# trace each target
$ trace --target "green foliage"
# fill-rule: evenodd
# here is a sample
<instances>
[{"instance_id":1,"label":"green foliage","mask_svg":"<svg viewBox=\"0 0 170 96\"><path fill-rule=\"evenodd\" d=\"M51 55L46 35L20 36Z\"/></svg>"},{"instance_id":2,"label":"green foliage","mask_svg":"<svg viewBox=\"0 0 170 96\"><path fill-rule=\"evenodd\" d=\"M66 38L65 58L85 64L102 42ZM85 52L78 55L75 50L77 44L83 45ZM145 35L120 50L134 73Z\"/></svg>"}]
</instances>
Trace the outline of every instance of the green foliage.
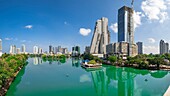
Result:
<instances>
[{"instance_id":1,"label":"green foliage","mask_svg":"<svg viewBox=\"0 0 170 96\"><path fill-rule=\"evenodd\" d=\"M88 59L89 60L93 60L94 58L95 57L91 54L84 54L83 58L84 60Z\"/></svg>"},{"instance_id":2,"label":"green foliage","mask_svg":"<svg viewBox=\"0 0 170 96\"><path fill-rule=\"evenodd\" d=\"M90 64L96 64L96 61L95 60L91 60L87 63Z\"/></svg>"},{"instance_id":3,"label":"green foliage","mask_svg":"<svg viewBox=\"0 0 170 96\"><path fill-rule=\"evenodd\" d=\"M3 54L1 58L0 59L0 88L4 85L6 80L10 78L14 77L14 73L15 73L20 69L18 68L22 67L27 64L27 62L28 56L24 54L11 55L9 54Z\"/></svg>"},{"instance_id":4,"label":"green foliage","mask_svg":"<svg viewBox=\"0 0 170 96\"><path fill-rule=\"evenodd\" d=\"M67 61L65 59L67 58L66 55L48 55L48 56L44 54L44 55L41 56L44 62L45 61L52 61L61 60L63 62Z\"/></svg>"},{"instance_id":5,"label":"green foliage","mask_svg":"<svg viewBox=\"0 0 170 96\"><path fill-rule=\"evenodd\" d=\"M112 63L115 63L117 59L117 57L115 56L111 56L107 59Z\"/></svg>"},{"instance_id":6,"label":"green foliage","mask_svg":"<svg viewBox=\"0 0 170 96\"><path fill-rule=\"evenodd\" d=\"M138 55L134 57L128 57L126 62L125 63L126 65L137 64L139 68L148 68L150 64L151 65L156 65L156 66L159 70L161 64L162 65L167 65L168 63L167 59L168 60L170 60L170 54L166 54L168 53L161 55L157 54L155 55L151 54L147 55L146 54Z\"/></svg>"},{"instance_id":7,"label":"green foliage","mask_svg":"<svg viewBox=\"0 0 170 96\"><path fill-rule=\"evenodd\" d=\"M102 63L102 61L99 57L95 57L93 58L96 62L101 63Z\"/></svg>"}]
</instances>

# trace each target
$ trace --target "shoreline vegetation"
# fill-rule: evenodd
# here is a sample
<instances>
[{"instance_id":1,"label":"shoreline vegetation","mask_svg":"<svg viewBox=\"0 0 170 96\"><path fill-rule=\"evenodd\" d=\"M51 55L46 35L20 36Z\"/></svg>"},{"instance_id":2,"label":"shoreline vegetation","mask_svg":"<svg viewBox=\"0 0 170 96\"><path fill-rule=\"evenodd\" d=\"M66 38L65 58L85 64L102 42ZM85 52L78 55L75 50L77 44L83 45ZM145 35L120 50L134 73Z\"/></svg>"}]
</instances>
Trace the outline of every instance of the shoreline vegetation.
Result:
<instances>
[{"instance_id":1,"label":"shoreline vegetation","mask_svg":"<svg viewBox=\"0 0 170 96\"><path fill-rule=\"evenodd\" d=\"M144 54L135 56L136 57L128 57L126 58L128 59L124 60L120 57L114 56L116 55L111 55L106 58L101 58L94 56L91 54L85 54L81 57L85 62L83 62L85 65L86 59L88 61L86 64L87 65L89 64L90 68L93 65L98 67L100 63L100 66L102 66L102 64L122 67L127 67L139 69L156 70L170 70L170 54L156 55L151 54L149 55ZM24 66L28 64L27 60L29 56L30 57L41 57L43 61L59 61L66 62L66 58L69 58L69 56L65 55L47 55L43 54L39 55L31 54L27 55L23 54L12 55L8 54L3 54L1 58L0 56L0 96L4 96L6 93L11 84L19 72Z\"/></svg>"},{"instance_id":2,"label":"shoreline vegetation","mask_svg":"<svg viewBox=\"0 0 170 96\"><path fill-rule=\"evenodd\" d=\"M98 62L96 64L100 62L101 63L102 61L102 64L106 65L110 65L122 67L129 67L139 69L156 70L170 70L170 54L165 54L161 55L155 54L157 55L150 54L148 55L144 54L138 55L134 57L128 57L126 58L128 59L124 60L120 57L118 57L114 55L108 56L108 58L103 59L96 57L91 54L84 54L83 56L83 60L86 60Z\"/></svg>"},{"instance_id":3,"label":"shoreline vegetation","mask_svg":"<svg viewBox=\"0 0 170 96\"><path fill-rule=\"evenodd\" d=\"M4 96L6 93L11 84L19 72L23 67L28 64L27 59L28 59L28 55L22 54L13 55L7 54L3 54L1 58L0 56L0 96Z\"/></svg>"}]
</instances>

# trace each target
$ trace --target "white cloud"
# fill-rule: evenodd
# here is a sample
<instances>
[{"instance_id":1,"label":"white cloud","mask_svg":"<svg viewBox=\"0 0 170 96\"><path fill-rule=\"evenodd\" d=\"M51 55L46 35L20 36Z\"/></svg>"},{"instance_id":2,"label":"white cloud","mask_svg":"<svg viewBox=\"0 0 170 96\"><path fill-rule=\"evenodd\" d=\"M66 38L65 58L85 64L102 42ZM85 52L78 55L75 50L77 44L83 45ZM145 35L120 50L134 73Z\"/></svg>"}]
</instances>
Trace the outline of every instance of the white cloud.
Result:
<instances>
[{"instance_id":1,"label":"white cloud","mask_svg":"<svg viewBox=\"0 0 170 96\"><path fill-rule=\"evenodd\" d=\"M148 38L149 43L155 43L157 41L153 38Z\"/></svg>"},{"instance_id":2,"label":"white cloud","mask_svg":"<svg viewBox=\"0 0 170 96\"><path fill-rule=\"evenodd\" d=\"M80 28L79 33L80 31L80 34L84 36L88 36L91 32L91 29Z\"/></svg>"},{"instance_id":3,"label":"white cloud","mask_svg":"<svg viewBox=\"0 0 170 96\"><path fill-rule=\"evenodd\" d=\"M144 0L142 3L141 7L144 13L147 17L148 19L152 21L153 20L157 20L161 23L162 23L166 20L168 19L168 14L167 9L169 0Z\"/></svg>"},{"instance_id":4,"label":"white cloud","mask_svg":"<svg viewBox=\"0 0 170 96\"><path fill-rule=\"evenodd\" d=\"M142 23L141 22L141 18L145 16L144 15L142 12L138 12L134 11L134 17L133 15L134 19L134 29L135 29L141 25Z\"/></svg>"},{"instance_id":5,"label":"white cloud","mask_svg":"<svg viewBox=\"0 0 170 96\"><path fill-rule=\"evenodd\" d=\"M153 54L158 54L158 52L159 50L157 46L146 46L142 47L144 48L144 53L146 54L155 53Z\"/></svg>"},{"instance_id":6,"label":"white cloud","mask_svg":"<svg viewBox=\"0 0 170 96\"><path fill-rule=\"evenodd\" d=\"M33 26L31 25L26 25L25 28L28 29L32 29Z\"/></svg>"},{"instance_id":7,"label":"white cloud","mask_svg":"<svg viewBox=\"0 0 170 96\"><path fill-rule=\"evenodd\" d=\"M138 12L134 11L134 16L133 14L134 20L134 29L135 29L141 25L143 23L141 21L142 17L146 17L145 16L142 12ZM112 23L110 27L111 30L116 33L118 32L118 23L113 23L115 24Z\"/></svg>"},{"instance_id":8,"label":"white cloud","mask_svg":"<svg viewBox=\"0 0 170 96\"><path fill-rule=\"evenodd\" d=\"M4 39L8 41L13 40L13 38L6 38Z\"/></svg>"},{"instance_id":9,"label":"white cloud","mask_svg":"<svg viewBox=\"0 0 170 96\"><path fill-rule=\"evenodd\" d=\"M113 32L117 33L118 31L118 24L116 23L112 24L111 24L110 28Z\"/></svg>"},{"instance_id":10,"label":"white cloud","mask_svg":"<svg viewBox=\"0 0 170 96\"><path fill-rule=\"evenodd\" d=\"M81 83L86 82L91 82L91 78L87 75L85 74L80 76L80 81Z\"/></svg>"}]
</instances>

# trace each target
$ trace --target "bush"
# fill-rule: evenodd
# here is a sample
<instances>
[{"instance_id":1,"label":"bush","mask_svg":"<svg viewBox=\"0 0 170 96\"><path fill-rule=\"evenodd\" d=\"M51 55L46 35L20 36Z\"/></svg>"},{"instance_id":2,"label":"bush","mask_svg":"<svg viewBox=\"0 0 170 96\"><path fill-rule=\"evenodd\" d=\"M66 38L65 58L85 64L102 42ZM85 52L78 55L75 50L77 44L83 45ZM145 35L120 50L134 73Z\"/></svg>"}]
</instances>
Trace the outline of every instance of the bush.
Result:
<instances>
[{"instance_id":1,"label":"bush","mask_svg":"<svg viewBox=\"0 0 170 96\"><path fill-rule=\"evenodd\" d=\"M90 64L96 64L96 61L95 60L91 60L87 63Z\"/></svg>"},{"instance_id":2,"label":"bush","mask_svg":"<svg viewBox=\"0 0 170 96\"><path fill-rule=\"evenodd\" d=\"M112 63L115 63L117 59L117 57L115 56L111 56L107 59Z\"/></svg>"},{"instance_id":3,"label":"bush","mask_svg":"<svg viewBox=\"0 0 170 96\"><path fill-rule=\"evenodd\" d=\"M84 60L88 59L89 60L93 60L94 58L95 57L91 54L85 54L83 57Z\"/></svg>"},{"instance_id":4,"label":"bush","mask_svg":"<svg viewBox=\"0 0 170 96\"><path fill-rule=\"evenodd\" d=\"M14 73L15 73L20 69L18 68L22 67L27 64L27 62L28 56L26 55L20 54L14 55L7 54L3 55L0 59L0 87L4 86L4 83L5 85L7 79L12 78L14 77Z\"/></svg>"}]
</instances>

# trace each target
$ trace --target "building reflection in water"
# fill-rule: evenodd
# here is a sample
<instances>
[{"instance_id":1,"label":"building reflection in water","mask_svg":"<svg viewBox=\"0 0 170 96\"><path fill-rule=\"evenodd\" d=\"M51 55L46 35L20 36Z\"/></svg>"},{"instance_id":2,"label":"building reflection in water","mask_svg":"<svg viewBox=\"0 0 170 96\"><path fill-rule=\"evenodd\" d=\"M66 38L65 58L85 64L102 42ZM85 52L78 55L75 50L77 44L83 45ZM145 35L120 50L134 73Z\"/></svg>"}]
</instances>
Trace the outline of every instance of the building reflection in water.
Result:
<instances>
[{"instance_id":1,"label":"building reflection in water","mask_svg":"<svg viewBox=\"0 0 170 96\"><path fill-rule=\"evenodd\" d=\"M147 70L138 70L131 68L124 68L108 67L103 67L103 69L101 70L95 71L91 71L91 75L94 85L95 90L97 94L97 96L106 96L110 95L123 96L134 96L134 79L136 76L140 74L140 75L144 75L151 74L152 77L157 78L162 78L168 74L168 72L166 71L159 71L151 72ZM117 87L117 92L113 92L113 94L108 94L108 90L109 84L113 83L110 81L117 81L116 85L118 88ZM113 91L115 90L110 90Z\"/></svg>"},{"instance_id":2,"label":"building reflection in water","mask_svg":"<svg viewBox=\"0 0 170 96\"><path fill-rule=\"evenodd\" d=\"M80 59L78 58L72 58L72 66L75 67L79 67L80 65Z\"/></svg>"},{"instance_id":3,"label":"building reflection in water","mask_svg":"<svg viewBox=\"0 0 170 96\"><path fill-rule=\"evenodd\" d=\"M33 60L33 64L36 65L44 63L43 62L41 58L39 57L34 57Z\"/></svg>"}]
</instances>

